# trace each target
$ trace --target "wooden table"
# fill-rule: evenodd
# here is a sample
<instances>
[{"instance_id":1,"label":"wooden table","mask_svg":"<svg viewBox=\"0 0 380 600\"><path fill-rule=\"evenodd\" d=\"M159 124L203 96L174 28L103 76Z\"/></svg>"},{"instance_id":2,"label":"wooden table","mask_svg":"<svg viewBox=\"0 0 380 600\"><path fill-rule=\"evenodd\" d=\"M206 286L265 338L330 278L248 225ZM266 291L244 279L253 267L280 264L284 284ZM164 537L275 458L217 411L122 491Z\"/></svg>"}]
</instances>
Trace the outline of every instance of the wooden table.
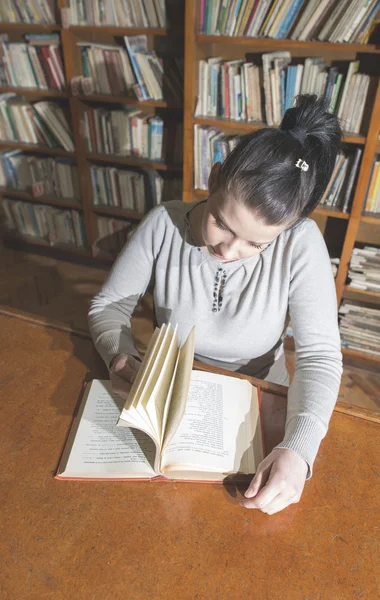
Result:
<instances>
[{"instance_id":1,"label":"wooden table","mask_svg":"<svg viewBox=\"0 0 380 600\"><path fill-rule=\"evenodd\" d=\"M38 324L0 314L1 347L0 356L2 411L0 425L2 481L0 502L3 519L0 541L1 566L0 599L5 600L131 600L148 598L171 600L247 599L262 600L379 599L380 550L379 545L380 522L379 457L380 427L377 423L336 412L315 464L314 476L306 485L301 502L273 516L242 508L238 503L239 490L218 485L129 482L63 482L53 478L85 375L90 370L96 378L104 376L104 369L87 336L66 331L58 325ZM265 422L275 441L283 427L284 399L274 387L275 394L264 394Z\"/></svg>"}]
</instances>

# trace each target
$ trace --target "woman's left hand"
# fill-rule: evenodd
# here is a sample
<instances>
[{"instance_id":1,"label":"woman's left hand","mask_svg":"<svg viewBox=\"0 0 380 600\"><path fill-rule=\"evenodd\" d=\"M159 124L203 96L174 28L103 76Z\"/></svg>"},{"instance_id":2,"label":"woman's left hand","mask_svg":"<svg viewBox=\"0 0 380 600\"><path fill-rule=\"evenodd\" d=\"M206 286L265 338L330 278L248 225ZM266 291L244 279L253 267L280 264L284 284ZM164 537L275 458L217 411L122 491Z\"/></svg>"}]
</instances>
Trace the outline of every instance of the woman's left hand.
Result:
<instances>
[{"instance_id":1,"label":"woman's left hand","mask_svg":"<svg viewBox=\"0 0 380 600\"><path fill-rule=\"evenodd\" d=\"M290 449L280 448L272 451L259 465L256 474L244 495L245 497L240 504L247 508L255 508L270 515L278 512L290 505L299 501L304 487L308 470L308 466L305 460Z\"/></svg>"}]
</instances>

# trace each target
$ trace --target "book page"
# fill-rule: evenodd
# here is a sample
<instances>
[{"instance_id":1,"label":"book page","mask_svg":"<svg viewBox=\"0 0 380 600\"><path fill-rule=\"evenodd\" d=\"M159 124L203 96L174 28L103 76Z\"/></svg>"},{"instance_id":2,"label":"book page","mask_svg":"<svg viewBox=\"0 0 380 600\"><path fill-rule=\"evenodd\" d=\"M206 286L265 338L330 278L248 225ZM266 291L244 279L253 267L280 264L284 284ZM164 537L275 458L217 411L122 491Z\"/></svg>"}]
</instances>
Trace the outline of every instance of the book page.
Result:
<instances>
[{"instance_id":1,"label":"book page","mask_svg":"<svg viewBox=\"0 0 380 600\"><path fill-rule=\"evenodd\" d=\"M182 419L184 413L187 400L194 357L195 332L193 327L186 341L179 352L178 362L175 367L175 375L173 384L169 394L168 401L165 409L163 421L164 438L163 439L163 448L168 444L178 427Z\"/></svg>"},{"instance_id":2,"label":"book page","mask_svg":"<svg viewBox=\"0 0 380 600\"><path fill-rule=\"evenodd\" d=\"M178 345L177 327L176 325L173 336L158 378L153 390L145 405L145 409L149 417L153 427L157 434L158 439L161 444L162 436L164 409L165 405L168 401L169 392L170 391L179 352Z\"/></svg>"},{"instance_id":3,"label":"book page","mask_svg":"<svg viewBox=\"0 0 380 600\"><path fill-rule=\"evenodd\" d=\"M184 415L176 432L164 449L161 460L161 472L169 477L182 478L195 477L196 472L205 473L219 473L225 476L235 473L254 474L257 465L262 459L261 431L257 391L245 380L204 372L193 371Z\"/></svg>"},{"instance_id":4,"label":"book page","mask_svg":"<svg viewBox=\"0 0 380 600\"><path fill-rule=\"evenodd\" d=\"M124 400L113 392L109 381L94 380L88 387L77 418L77 425L74 431L75 437L67 444L67 457L66 452L61 466L59 475L63 477L94 478L122 478L145 477L149 478L156 475L153 466L156 453L156 447L153 441L144 433L135 429L121 428L116 425Z\"/></svg>"}]
</instances>

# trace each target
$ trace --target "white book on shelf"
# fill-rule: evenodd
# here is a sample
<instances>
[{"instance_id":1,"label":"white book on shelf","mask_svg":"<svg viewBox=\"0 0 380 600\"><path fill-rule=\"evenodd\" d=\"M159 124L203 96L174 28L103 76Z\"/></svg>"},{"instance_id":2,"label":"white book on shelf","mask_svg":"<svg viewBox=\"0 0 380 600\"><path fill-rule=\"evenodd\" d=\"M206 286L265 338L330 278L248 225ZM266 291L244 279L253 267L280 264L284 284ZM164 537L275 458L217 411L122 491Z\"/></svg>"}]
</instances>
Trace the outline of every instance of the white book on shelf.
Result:
<instances>
[{"instance_id":1,"label":"white book on shelf","mask_svg":"<svg viewBox=\"0 0 380 600\"><path fill-rule=\"evenodd\" d=\"M309 0L301 9L302 13L297 24L294 29L293 33L290 35L290 39L294 40L298 40L304 29L309 21L312 17L313 13L320 1L321 0Z\"/></svg>"}]
</instances>

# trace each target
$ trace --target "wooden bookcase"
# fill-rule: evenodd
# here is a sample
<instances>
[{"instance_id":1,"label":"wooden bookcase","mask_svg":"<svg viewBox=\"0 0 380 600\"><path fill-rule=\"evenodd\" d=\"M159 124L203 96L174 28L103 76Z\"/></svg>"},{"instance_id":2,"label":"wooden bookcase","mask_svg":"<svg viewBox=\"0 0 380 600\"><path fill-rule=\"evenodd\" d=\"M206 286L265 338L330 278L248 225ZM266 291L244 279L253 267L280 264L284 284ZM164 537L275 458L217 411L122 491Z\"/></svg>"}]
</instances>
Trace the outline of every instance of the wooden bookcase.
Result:
<instances>
[{"instance_id":1,"label":"wooden bookcase","mask_svg":"<svg viewBox=\"0 0 380 600\"><path fill-rule=\"evenodd\" d=\"M65 92L31 90L23 88L0 87L0 93L14 91L31 100L53 99L67 104L70 110L75 146L75 153L24 144L0 141L0 150L18 148L31 153L75 158L80 171L81 205L63 202L47 197L33 198L29 193L12 190L0 190L0 195L67 208L73 208L83 212L88 246L84 249L59 245L50 246L48 242L20 234L5 234L6 243L32 251L40 249L60 258L88 260L94 264L108 264L114 259L100 253L94 259L93 246L97 238L96 215L112 216L138 221L142 217L136 213L112 207L93 206L90 168L92 164L148 166L164 173L183 174L183 200L187 202L207 196L206 192L194 189L193 184L194 158L194 124L213 125L230 134L241 134L263 126L208 117L194 117L198 86L198 60L218 55L225 59L244 58L248 54L257 54L282 49L289 50L294 57L323 56L327 62L334 60L350 61L359 58L372 74L379 75L380 48L372 44L336 44L321 42L300 42L286 39L242 38L202 35L198 33L200 1L196 0L185 0L185 24L173 30L168 29L73 26L66 29L59 25L40 25L0 23L0 33L9 33L10 42L20 40L25 33L60 32L67 87ZM80 55L76 43L83 40L108 43L120 42L123 35L146 34L152 48L163 38L169 37L178 44L184 43L185 69L184 106L165 102L139 102L129 98L100 95L71 95L70 80L81 73ZM115 108L117 105L133 105L155 111L165 119L165 115L183 120L184 128L183 170L177 166L148 161L143 159L91 154L83 135L83 113L86 106ZM362 208L374 157L380 150L379 138L380 120L380 86L379 82L365 129L360 135L345 133L344 143L359 145L364 149L350 214L332 208L318 207L312 215L326 236L336 233L340 246L340 263L336 279L337 300L339 304L344 296L352 297L354 292L346 287L347 272L352 250L358 240L380 245L380 215L362 215ZM359 292L358 298L380 304L380 294ZM377 359L346 350L345 355L380 363Z\"/></svg>"},{"instance_id":2,"label":"wooden bookcase","mask_svg":"<svg viewBox=\"0 0 380 600\"><path fill-rule=\"evenodd\" d=\"M336 60L352 61L359 57L365 73L367 68L371 74L378 76L380 72L380 47L372 44L343 44L320 42L303 42L284 39L250 38L204 35L199 33L200 1L186 1L185 28L185 82L184 129L183 200L188 202L207 197L207 192L193 188L194 160L194 124L209 125L218 127L227 134L243 134L264 126L212 117L199 118L194 116L198 90L198 62L202 59L219 56L226 60L246 59L247 54L254 55L281 50L289 50L293 57L323 56L327 63ZM317 222L323 233L330 235L335 230L340 242L340 262L336 280L338 305L344 296L353 294L352 289L345 286L352 251L357 241L366 241L380 245L380 215L362 215L362 208L374 158L380 150L379 136L380 126L380 83L378 78L377 89L372 100L371 115L367 116L365 130L359 135L345 132L344 139L345 144L360 145L363 150L360 169L349 214L333 209L321 206L316 209L312 216ZM362 300L380 304L380 294L368 292L356 295ZM351 350L344 350L344 355L379 363L380 360ZM365 226L371 227L371 231L366 234Z\"/></svg>"},{"instance_id":3,"label":"wooden bookcase","mask_svg":"<svg viewBox=\"0 0 380 600\"><path fill-rule=\"evenodd\" d=\"M90 171L91 165L148 167L165 174L182 177L182 167L136 157L125 157L90 153L84 134L84 124L83 117L86 107L116 109L125 106L134 106L161 116L165 121L173 119L181 123L183 119L183 104L160 101L150 101L140 102L129 97L106 95L72 95L70 84L73 77L82 75L80 53L76 42L83 41L111 44L116 43L124 47L122 36L143 35L148 36L148 48L162 50L168 37L171 46L178 51L177 56L183 54L183 22L179 13L178 24L173 29L149 28L78 26L63 27L59 24L49 25L33 25L25 23L0 23L0 33L7 33L10 41L22 41L25 33L59 33L65 70L66 88L65 92L50 90L40 90L0 86L0 93L13 92L24 96L28 101L51 100L66 104L70 114L75 152L67 152L61 148L48 148L40 146L4 141L0 141L0 151L10 149L20 149L34 155L74 158L79 168L80 178L81 203L63 201L48 197L35 198L29 193L12 189L0 189L0 196L56 206L65 209L76 209L83 214L87 245L86 249L60 244L51 245L45 240L13 232L3 232L4 243L10 246L32 251L43 251L57 257L71 260L81 258L99 265L111 263L115 258L106 253L93 249L98 237L96 219L98 215L125 219L137 222L143 218L141 214L115 207L93 205L92 188ZM65 7L65 1L59 0L58 7Z\"/></svg>"}]
</instances>

